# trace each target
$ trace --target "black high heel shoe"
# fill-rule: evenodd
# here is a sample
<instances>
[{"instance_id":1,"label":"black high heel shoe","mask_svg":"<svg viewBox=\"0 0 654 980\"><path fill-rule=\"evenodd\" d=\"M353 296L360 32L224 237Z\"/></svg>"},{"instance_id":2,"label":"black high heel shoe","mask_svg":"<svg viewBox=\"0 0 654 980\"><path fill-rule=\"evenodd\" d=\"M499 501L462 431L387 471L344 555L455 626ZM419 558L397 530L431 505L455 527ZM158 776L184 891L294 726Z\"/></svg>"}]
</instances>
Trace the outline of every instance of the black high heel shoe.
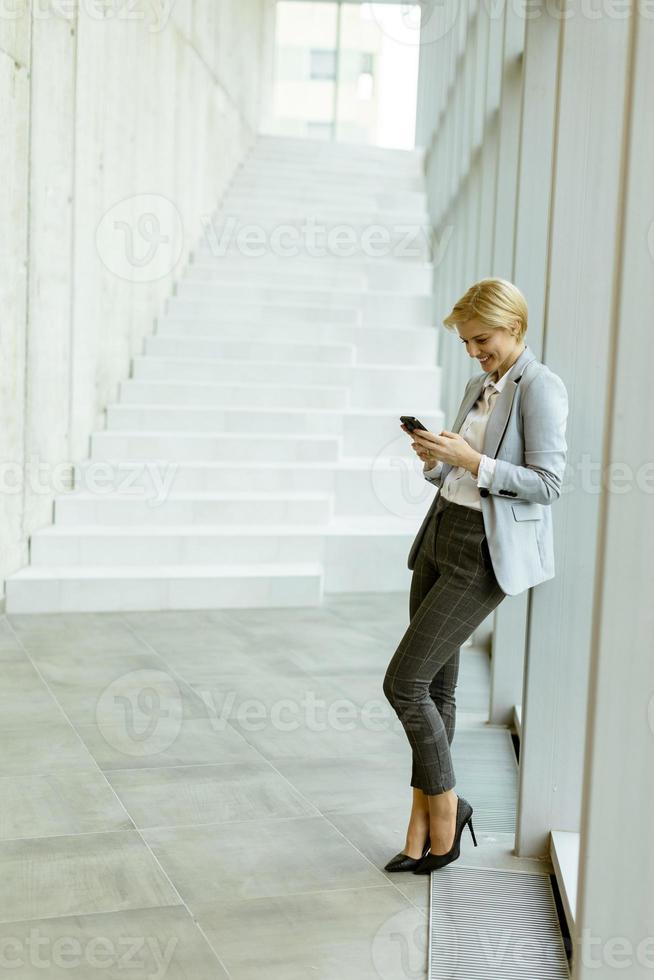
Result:
<instances>
[{"instance_id":1,"label":"black high heel shoe","mask_svg":"<svg viewBox=\"0 0 654 980\"><path fill-rule=\"evenodd\" d=\"M397 854L385 865L384 870L391 872L412 871L417 867L424 858L428 851L430 846L430 838L428 834L421 857L415 859L401 852Z\"/></svg>"},{"instance_id":2,"label":"black high heel shoe","mask_svg":"<svg viewBox=\"0 0 654 980\"><path fill-rule=\"evenodd\" d=\"M468 825L475 847L477 843L471 819L473 807L462 797L457 797L457 806L454 841L450 850L441 855L435 855L428 853L421 859L413 870L414 874L428 874L432 871L439 869L457 859L460 853L460 841L464 825Z\"/></svg>"}]
</instances>

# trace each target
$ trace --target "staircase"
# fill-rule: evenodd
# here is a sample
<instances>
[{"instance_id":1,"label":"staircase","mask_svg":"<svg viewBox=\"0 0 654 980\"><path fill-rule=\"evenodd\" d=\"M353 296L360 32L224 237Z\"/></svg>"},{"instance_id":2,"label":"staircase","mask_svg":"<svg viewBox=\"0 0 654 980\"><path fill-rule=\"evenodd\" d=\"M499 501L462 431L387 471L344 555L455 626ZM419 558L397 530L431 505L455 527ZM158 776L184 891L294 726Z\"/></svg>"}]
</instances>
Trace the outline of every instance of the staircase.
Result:
<instances>
[{"instance_id":1,"label":"staircase","mask_svg":"<svg viewBox=\"0 0 654 980\"><path fill-rule=\"evenodd\" d=\"M106 416L106 429L91 435L90 458L75 467L74 489L54 499L54 524L31 535L29 565L6 580L7 612L149 610L321 604L323 592L400 590L408 587L407 552L432 495L407 437L399 428L399 414L412 414L437 431L443 427L431 297L430 241L419 153L262 136L236 175L164 311Z\"/></svg>"}]
</instances>

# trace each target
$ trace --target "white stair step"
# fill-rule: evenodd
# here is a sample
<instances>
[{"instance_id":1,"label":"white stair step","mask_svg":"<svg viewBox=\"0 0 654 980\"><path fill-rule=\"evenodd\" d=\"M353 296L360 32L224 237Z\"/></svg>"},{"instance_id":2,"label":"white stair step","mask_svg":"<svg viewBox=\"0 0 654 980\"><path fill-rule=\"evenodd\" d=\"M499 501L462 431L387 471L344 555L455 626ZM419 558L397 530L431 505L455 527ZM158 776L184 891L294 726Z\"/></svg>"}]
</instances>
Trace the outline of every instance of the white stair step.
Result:
<instances>
[{"instance_id":1,"label":"white stair step","mask_svg":"<svg viewBox=\"0 0 654 980\"><path fill-rule=\"evenodd\" d=\"M398 305L405 304L410 305L416 301L423 302L431 297L426 294L413 294L408 291L401 293L397 291L373 290L358 288L346 289L335 285L327 288L309 287L295 283L286 285L277 283L266 286L250 280L247 286L247 303L270 303L274 305L309 306L333 306L352 309L372 300L378 301L382 308L384 304L391 302ZM222 303L243 302L245 283L201 281L185 278L177 284L174 295L179 298L198 299L217 299Z\"/></svg>"},{"instance_id":2,"label":"white stair step","mask_svg":"<svg viewBox=\"0 0 654 980\"><path fill-rule=\"evenodd\" d=\"M389 148L366 144L358 144L340 141L327 142L316 137L292 136L277 133L263 132L258 134L256 146L257 154L262 156L266 153L277 152L301 157L324 153L329 160L335 157L345 160L353 158L368 161L372 159L396 160L408 166L420 166L425 154L423 147L407 148Z\"/></svg>"},{"instance_id":3,"label":"white stair step","mask_svg":"<svg viewBox=\"0 0 654 980\"><path fill-rule=\"evenodd\" d=\"M431 322L433 314L433 298L428 295L413 295L406 293L359 290L355 291L290 289L278 288L266 289L252 285L248 291L248 307L255 304L267 309L269 305L276 308L284 307L294 312L298 307L307 310L316 309L361 310L363 324L387 323L391 319L411 325L426 325ZM231 286L201 282L184 281L179 283L174 297L177 309L185 302L189 303L192 315L214 315L214 310L243 308L244 290L239 285Z\"/></svg>"},{"instance_id":4,"label":"white stair step","mask_svg":"<svg viewBox=\"0 0 654 980\"><path fill-rule=\"evenodd\" d=\"M408 405L438 403L440 368L435 367L372 365L331 365L315 363L286 363L247 361L226 361L191 358L168 358L146 355L133 357L133 375L135 379L204 382L223 382L238 376L241 383L262 382L283 385L301 380L306 384L330 384L336 386L350 386L351 407L382 407L404 403ZM403 414L416 414L408 408Z\"/></svg>"},{"instance_id":5,"label":"white stair step","mask_svg":"<svg viewBox=\"0 0 654 980\"><path fill-rule=\"evenodd\" d=\"M275 326L265 333L270 345L296 345L297 350L302 342L315 344L318 350L330 336L333 341L351 348L351 363L390 364L401 362L419 365L436 363L437 337L434 328L366 327L330 327L320 324L307 327L296 324ZM253 324L214 324L196 320L164 317L157 322L156 334L145 339L145 353L157 356L198 356L218 357L224 349L224 343L238 338L259 356L261 349L260 328ZM321 354L317 358L324 362L328 359Z\"/></svg>"},{"instance_id":6,"label":"white stair step","mask_svg":"<svg viewBox=\"0 0 654 980\"><path fill-rule=\"evenodd\" d=\"M294 461L176 461L172 464L154 460L109 458L101 461L85 460L74 467L74 485L76 490L107 494L112 489L125 493L140 493L155 505L172 493L230 492L237 494L255 485L260 492L293 493L316 492L332 496L335 516L359 516L363 519L391 516L419 522L427 511L434 493L433 488L423 477L422 464L413 453L411 458L384 456L334 460Z\"/></svg>"},{"instance_id":7,"label":"white stair step","mask_svg":"<svg viewBox=\"0 0 654 980\"><path fill-rule=\"evenodd\" d=\"M281 269L275 270L273 268L259 269L254 262L254 269L236 266L229 267L206 264L189 264L185 270L183 282L206 282L246 288L295 287L323 290L339 289L357 291L367 289L366 277L363 271L327 270L323 274L306 270L285 271Z\"/></svg>"},{"instance_id":8,"label":"white stair step","mask_svg":"<svg viewBox=\"0 0 654 980\"><path fill-rule=\"evenodd\" d=\"M286 254L300 231L303 240L306 233L315 225L315 243L319 248L325 244L325 235L330 231L338 245L344 240L350 245L350 238L355 232L357 239L374 230L373 242L379 242L381 233L392 239L400 236L405 237L408 231L429 233L431 224L428 212L385 211L379 209L365 210L355 207L337 209L326 206L276 205L265 209L256 207L256 201L247 204L249 196L226 198L220 209L213 213L205 226L205 241L210 228L219 235L222 229L226 231L240 230L243 244L250 246L261 244L261 234L264 230L268 238L277 244L282 254Z\"/></svg>"},{"instance_id":9,"label":"white stair step","mask_svg":"<svg viewBox=\"0 0 654 980\"><path fill-rule=\"evenodd\" d=\"M268 157L259 156L255 159L246 161L240 169L239 174L251 176L258 184L260 176L270 180L282 179L300 186L327 188L338 188L340 183L349 186L359 183L366 187L374 186L381 189L419 190L425 185L420 175L413 167L407 168L393 164L387 165L377 162L328 160L322 156L311 160L290 160L286 155L278 156L273 155Z\"/></svg>"},{"instance_id":10,"label":"white stair step","mask_svg":"<svg viewBox=\"0 0 654 980\"><path fill-rule=\"evenodd\" d=\"M141 406L120 403L111 405L107 409L107 432L114 433L143 431L174 434L178 433L196 435L203 433L236 436L241 435L245 439L301 434L303 438L314 435L340 438L342 451L345 456L388 455L395 457L415 457L409 437L399 429L399 416L380 410L310 410L303 412L269 408L263 411L257 407L235 409L156 405ZM432 431L440 431L443 426L442 413L420 412L421 421Z\"/></svg>"},{"instance_id":11,"label":"white stair step","mask_svg":"<svg viewBox=\"0 0 654 980\"><path fill-rule=\"evenodd\" d=\"M6 608L9 613L146 610L310 606L321 605L323 592L323 570L319 564L259 564L192 565L62 566L29 566L14 574L6 583Z\"/></svg>"},{"instance_id":12,"label":"white stair step","mask_svg":"<svg viewBox=\"0 0 654 980\"><path fill-rule=\"evenodd\" d=\"M318 186L297 186L289 181L279 180L274 182L264 177L258 180L243 174L235 178L221 201L220 210L229 210L237 204L244 206L259 202L264 210L275 208L284 209L300 207L313 211L325 207L343 212L352 208L363 212L382 213L416 214L428 215L426 195L418 190L412 189L401 190L388 186L382 191L374 191L362 180L351 186L342 183L335 189L324 189Z\"/></svg>"},{"instance_id":13,"label":"white stair step","mask_svg":"<svg viewBox=\"0 0 654 980\"><path fill-rule=\"evenodd\" d=\"M278 241L279 222L260 222L255 228L236 219L226 226L207 227L194 255L208 254L217 259L240 257L257 260L267 254L293 262L298 258L305 259L317 251L318 258L332 257L344 262L398 259L405 262L432 262L432 231L430 226L413 223L409 226L348 223L347 234L343 234L343 222L321 222L313 233L303 227L304 221L283 222L287 229L282 241Z\"/></svg>"},{"instance_id":14,"label":"white stair step","mask_svg":"<svg viewBox=\"0 0 654 980\"><path fill-rule=\"evenodd\" d=\"M346 263L343 259L285 258L273 256L263 256L252 258L232 255L218 258L205 251L201 256L194 252L191 261L185 271L185 279L192 280L214 278L219 281L231 281L245 285L261 281L266 282L274 281L282 284L303 285L310 280L327 289L333 282L349 286L351 279L356 279L354 285L363 289L409 292L423 295L431 293L434 273L433 265L427 262L409 262L391 259L387 260L380 259Z\"/></svg>"},{"instance_id":15,"label":"white stair step","mask_svg":"<svg viewBox=\"0 0 654 980\"><path fill-rule=\"evenodd\" d=\"M362 294L357 307L315 306L296 304L251 303L228 301L222 302L218 295L212 296L210 292L202 298L193 299L173 296L166 302L165 315L178 319L208 320L217 324L224 323L258 325L262 329L279 325L298 324L309 326L318 323L337 326L365 326L382 328L389 326L426 327L431 323L433 315L432 300L428 297L417 297L410 299L392 294L387 303L378 294Z\"/></svg>"},{"instance_id":16,"label":"white stair step","mask_svg":"<svg viewBox=\"0 0 654 980\"><path fill-rule=\"evenodd\" d=\"M271 201L262 190L255 192L248 189L232 188L211 217L212 224L219 225L235 217L241 224L258 226L262 224L266 227L275 223L293 223L310 219L318 223L345 225L357 228L375 224L390 228L397 225L428 224L430 219L424 203L420 206L383 206L371 200L363 200L354 194L350 203L341 200L311 199L301 200L277 197Z\"/></svg>"},{"instance_id":17,"label":"white stair step","mask_svg":"<svg viewBox=\"0 0 654 980\"><path fill-rule=\"evenodd\" d=\"M256 356L256 361L283 362L290 364L297 362L317 361L327 364L355 364L356 348L354 344L322 341L316 343L288 341L280 339L258 339L255 345L249 340L224 337L218 333L212 341L185 341L184 337L173 339L156 336L146 337L144 343L145 353L166 356L183 356L185 349L187 355L201 357L205 354L217 359L230 361L247 359L251 355Z\"/></svg>"},{"instance_id":18,"label":"white stair step","mask_svg":"<svg viewBox=\"0 0 654 980\"><path fill-rule=\"evenodd\" d=\"M92 525L112 526L129 524L165 526L176 525L232 525L247 522L255 512L258 524L323 524L329 521L333 512L333 498L330 494L289 492L285 493L243 491L236 494L223 492L169 493L158 503L133 487L129 492L95 493L77 491L55 497L55 522L61 526Z\"/></svg>"},{"instance_id":19,"label":"white stair step","mask_svg":"<svg viewBox=\"0 0 654 980\"><path fill-rule=\"evenodd\" d=\"M171 463L177 460L214 460L221 459L240 460L255 457L262 460L288 460L337 459L339 454L339 437L299 434L276 435L269 433L252 434L246 438L243 433L233 434L223 433L115 432L95 432L91 437L91 459L98 460L113 457L151 459L157 459Z\"/></svg>"},{"instance_id":20,"label":"white stair step","mask_svg":"<svg viewBox=\"0 0 654 980\"><path fill-rule=\"evenodd\" d=\"M116 566L171 565L231 565L237 563L322 563L326 551L358 561L375 550L379 559L385 561L384 549L388 548L406 567L406 555L420 523L419 519L408 520L383 516L358 515L340 517L327 524L268 525L253 523L229 526L219 525L57 525L39 530L32 537L31 555L32 567Z\"/></svg>"},{"instance_id":21,"label":"white stair step","mask_svg":"<svg viewBox=\"0 0 654 980\"><path fill-rule=\"evenodd\" d=\"M340 141L327 142L316 137L291 136L267 132L258 133L255 155L260 156L274 152L304 158L315 155L323 155L328 159L338 158L343 160L356 159L366 161L382 159L396 161L407 166L421 167L426 153L422 147L408 148L389 148L366 144L358 144Z\"/></svg>"},{"instance_id":22,"label":"white stair step","mask_svg":"<svg viewBox=\"0 0 654 980\"><path fill-rule=\"evenodd\" d=\"M339 155L329 156L320 151L313 154L294 155L286 150L270 154L260 150L248 158L239 169L238 173L264 174L270 177L280 175L286 179L293 177L321 187L330 186L341 180L345 182L368 179L368 186L376 186L384 179L394 179L400 187L420 179L420 166L416 161L402 162L380 159L362 159L346 158Z\"/></svg>"},{"instance_id":23,"label":"white stair step","mask_svg":"<svg viewBox=\"0 0 654 980\"><path fill-rule=\"evenodd\" d=\"M246 300L221 303L219 299L215 301L192 301L172 296L166 303L166 312L174 316L202 316L221 321L274 323L285 322L322 322L338 324L357 324L361 318L361 312L353 307L332 306L326 309L319 306L250 302Z\"/></svg>"},{"instance_id":24,"label":"white stair step","mask_svg":"<svg viewBox=\"0 0 654 980\"><path fill-rule=\"evenodd\" d=\"M345 408L349 403L349 392L347 386L312 385L308 386L289 384L282 386L258 381L254 383L229 383L161 381L137 379L130 379L120 384L120 402L140 404L151 403L177 405L212 405L236 407L240 406L249 407L255 403L261 406L302 409L317 408Z\"/></svg>"}]
</instances>

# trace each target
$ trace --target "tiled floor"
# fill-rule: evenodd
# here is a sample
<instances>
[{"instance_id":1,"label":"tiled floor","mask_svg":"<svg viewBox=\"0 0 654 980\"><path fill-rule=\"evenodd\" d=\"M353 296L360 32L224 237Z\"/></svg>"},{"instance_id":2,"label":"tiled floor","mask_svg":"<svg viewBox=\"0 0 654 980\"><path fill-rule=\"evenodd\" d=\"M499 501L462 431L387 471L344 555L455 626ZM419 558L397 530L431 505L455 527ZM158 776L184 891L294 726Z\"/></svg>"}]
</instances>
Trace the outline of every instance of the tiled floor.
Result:
<instances>
[{"instance_id":1,"label":"tiled floor","mask_svg":"<svg viewBox=\"0 0 654 980\"><path fill-rule=\"evenodd\" d=\"M386 874L382 865L402 847L410 805L410 752L406 737L381 690L385 669L407 625L407 595L334 596L321 608L113 614L14 615L0 619L0 656L3 678L0 694L0 941L6 974L22 978L232 978L236 980L402 980L426 976L428 876ZM488 659L482 652L465 647L457 696L461 794L475 801L467 744L478 734L488 695ZM529 869L530 862L512 858L513 834L505 813L498 824L480 814L476 827L480 847L463 840L461 862ZM513 778L510 759L503 780Z\"/></svg>"}]
</instances>

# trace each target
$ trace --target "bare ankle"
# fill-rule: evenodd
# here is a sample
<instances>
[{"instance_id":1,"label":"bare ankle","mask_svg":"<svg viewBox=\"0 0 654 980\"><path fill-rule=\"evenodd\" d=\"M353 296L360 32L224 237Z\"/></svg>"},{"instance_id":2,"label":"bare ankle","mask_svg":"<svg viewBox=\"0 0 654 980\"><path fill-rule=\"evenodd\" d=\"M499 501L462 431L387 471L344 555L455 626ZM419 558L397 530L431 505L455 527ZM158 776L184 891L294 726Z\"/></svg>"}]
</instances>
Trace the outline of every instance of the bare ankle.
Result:
<instances>
[{"instance_id":1,"label":"bare ankle","mask_svg":"<svg viewBox=\"0 0 654 980\"><path fill-rule=\"evenodd\" d=\"M438 818L449 817L452 813L456 811L458 797L453 788L442 793L433 795L429 797L429 808L430 818L434 817Z\"/></svg>"}]
</instances>

